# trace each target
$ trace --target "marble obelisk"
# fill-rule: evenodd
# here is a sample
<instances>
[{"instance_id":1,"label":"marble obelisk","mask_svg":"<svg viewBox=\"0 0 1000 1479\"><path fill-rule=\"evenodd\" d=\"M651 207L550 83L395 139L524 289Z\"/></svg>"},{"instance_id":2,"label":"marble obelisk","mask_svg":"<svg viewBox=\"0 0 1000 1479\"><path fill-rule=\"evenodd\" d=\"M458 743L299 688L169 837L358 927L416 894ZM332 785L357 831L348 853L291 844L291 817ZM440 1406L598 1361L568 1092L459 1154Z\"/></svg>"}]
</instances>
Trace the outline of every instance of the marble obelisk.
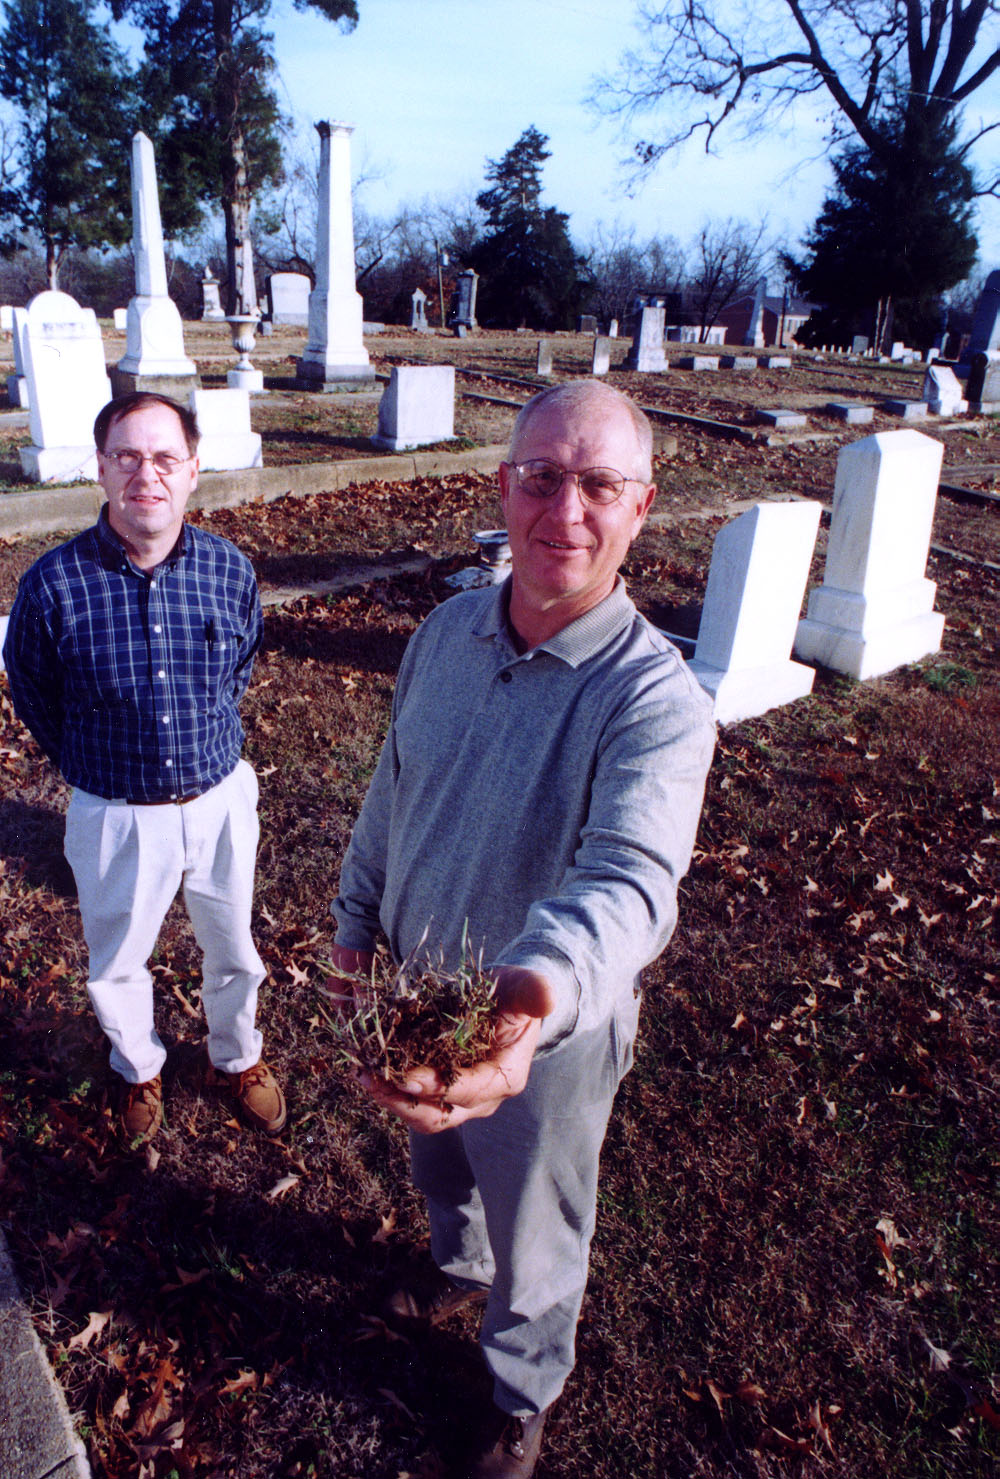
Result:
<instances>
[{"instance_id":1,"label":"marble obelisk","mask_svg":"<svg viewBox=\"0 0 1000 1479\"><path fill-rule=\"evenodd\" d=\"M367 388L375 379L363 341L363 307L361 295L356 291L350 168L351 124L323 122L315 124L320 137L319 198L314 288L309 297L309 329L306 349L298 360L296 386L305 389L332 391Z\"/></svg>"},{"instance_id":2,"label":"marble obelisk","mask_svg":"<svg viewBox=\"0 0 1000 1479\"><path fill-rule=\"evenodd\" d=\"M154 390L186 402L191 391L199 385L196 363L185 355L182 324L178 308L168 294L165 255L152 142L140 131L132 140L131 183L136 294L129 302L127 312L127 345L125 355L111 371L111 382L115 396L135 390Z\"/></svg>"}]
</instances>

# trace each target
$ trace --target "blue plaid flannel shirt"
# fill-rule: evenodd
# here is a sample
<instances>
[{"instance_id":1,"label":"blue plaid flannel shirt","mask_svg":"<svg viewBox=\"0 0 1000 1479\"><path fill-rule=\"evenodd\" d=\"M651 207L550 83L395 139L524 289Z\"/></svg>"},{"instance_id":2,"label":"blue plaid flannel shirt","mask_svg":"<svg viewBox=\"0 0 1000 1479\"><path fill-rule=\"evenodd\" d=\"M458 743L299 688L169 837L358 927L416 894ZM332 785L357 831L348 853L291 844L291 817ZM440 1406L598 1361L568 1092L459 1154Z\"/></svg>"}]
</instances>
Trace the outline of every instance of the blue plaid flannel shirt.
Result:
<instances>
[{"instance_id":1,"label":"blue plaid flannel shirt","mask_svg":"<svg viewBox=\"0 0 1000 1479\"><path fill-rule=\"evenodd\" d=\"M4 653L15 711L70 785L105 798L151 804L207 790L229 775L239 760L244 734L237 707L246 689L263 630L259 595L251 564L229 541L186 523L171 556L149 573L133 568L102 512L96 525L40 558L22 577L11 615Z\"/></svg>"}]
</instances>

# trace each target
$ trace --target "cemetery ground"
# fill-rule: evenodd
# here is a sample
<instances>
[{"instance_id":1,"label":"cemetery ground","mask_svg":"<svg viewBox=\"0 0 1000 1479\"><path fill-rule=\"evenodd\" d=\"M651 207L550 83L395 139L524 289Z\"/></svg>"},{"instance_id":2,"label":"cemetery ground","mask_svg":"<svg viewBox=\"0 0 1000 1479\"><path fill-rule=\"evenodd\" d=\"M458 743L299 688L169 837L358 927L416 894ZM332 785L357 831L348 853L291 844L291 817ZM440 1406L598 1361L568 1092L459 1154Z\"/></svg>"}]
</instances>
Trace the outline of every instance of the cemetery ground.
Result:
<instances>
[{"instance_id":1,"label":"cemetery ground","mask_svg":"<svg viewBox=\"0 0 1000 1479\"><path fill-rule=\"evenodd\" d=\"M998 1118L997 818L1000 813L1000 510L939 497L929 571L947 620L941 654L864 684L819 671L812 697L722 731L675 941L647 973L637 1064L622 1085L606 1144L591 1279L579 1333L578 1366L548 1428L539 1476L774 1478L812 1474L957 1479L994 1474L1000 1453ZM447 590L443 576L472 559L471 531L501 522L493 478L466 473L195 515L250 554L265 592L321 579L404 548L427 556L424 571L268 607L264 645L244 707L248 756L261 778L261 842L254 930L268 973L259 1011L267 1055L289 1088L290 1127L274 1144L242 1131L199 1072L198 954L180 909L171 912L153 963L161 1031L168 1044L167 1127L145 1154L128 1155L113 1139L105 1047L86 1005L82 940L61 842L65 789L14 719L0 678L0 901L7 941L0 963L0 1210L33 1317L101 1477L435 1479L459 1440L460 1415L478 1393L474 1317L461 1313L420 1340L395 1336L378 1318L382 1297L425 1257L425 1215L407 1177L405 1136L340 1077L317 998L340 859L384 735L394 677L408 634ZM665 421L678 449L658 462L659 500L625 570L639 608L671 632L695 630L715 532L743 499L796 493L830 502L838 448L872 428L770 444ZM643 402L751 428L752 397L840 399L843 389L818 367L744 378L612 375ZM451 340L367 341L377 366L439 354L483 373L533 380L534 338L513 335ZM938 431L945 441L945 483L993 487L1000 437L988 428ZM358 432L287 424L305 460L345 456L374 429L375 405L357 403ZM477 444L504 440L512 410L468 401L455 428ZM9 541L0 548L0 611L9 609L18 574L51 540ZM557 338L556 373L585 370L579 340ZM528 392L494 378L482 392L519 401ZM861 368L895 393L907 372Z\"/></svg>"}]
</instances>

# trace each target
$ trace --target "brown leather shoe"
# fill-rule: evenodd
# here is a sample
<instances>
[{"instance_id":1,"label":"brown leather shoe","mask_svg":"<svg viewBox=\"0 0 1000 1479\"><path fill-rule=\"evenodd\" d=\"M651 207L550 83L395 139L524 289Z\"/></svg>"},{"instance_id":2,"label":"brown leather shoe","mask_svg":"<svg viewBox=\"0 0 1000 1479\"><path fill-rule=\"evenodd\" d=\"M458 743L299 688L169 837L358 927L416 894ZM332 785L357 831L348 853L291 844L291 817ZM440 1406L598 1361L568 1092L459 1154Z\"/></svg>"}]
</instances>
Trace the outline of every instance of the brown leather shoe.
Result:
<instances>
[{"instance_id":1,"label":"brown leather shoe","mask_svg":"<svg viewBox=\"0 0 1000 1479\"><path fill-rule=\"evenodd\" d=\"M531 1479L537 1464L548 1410L524 1417L511 1416L492 1405L485 1421L478 1445L472 1452L466 1464L455 1474L463 1479Z\"/></svg>"},{"instance_id":2,"label":"brown leather shoe","mask_svg":"<svg viewBox=\"0 0 1000 1479\"><path fill-rule=\"evenodd\" d=\"M489 1290L479 1287L465 1287L457 1285L434 1264L428 1271L420 1273L410 1284L398 1288L391 1293L383 1305L382 1316L387 1324L402 1331L415 1331L421 1328L428 1329L441 1323L460 1308L485 1301Z\"/></svg>"},{"instance_id":3,"label":"brown leather shoe","mask_svg":"<svg viewBox=\"0 0 1000 1479\"><path fill-rule=\"evenodd\" d=\"M270 1068L261 1059L256 1065L240 1073L226 1074L236 1101L238 1110L247 1125L268 1135L278 1135L286 1124L287 1114L284 1096Z\"/></svg>"},{"instance_id":4,"label":"brown leather shoe","mask_svg":"<svg viewBox=\"0 0 1000 1479\"><path fill-rule=\"evenodd\" d=\"M145 1144L153 1138L162 1124L162 1082L159 1075L151 1080L138 1084L125 1083L123 1088L119 1116L120 1129L124 1140L131 1147L136 1148Z\"/></svg>"}]
</instances>

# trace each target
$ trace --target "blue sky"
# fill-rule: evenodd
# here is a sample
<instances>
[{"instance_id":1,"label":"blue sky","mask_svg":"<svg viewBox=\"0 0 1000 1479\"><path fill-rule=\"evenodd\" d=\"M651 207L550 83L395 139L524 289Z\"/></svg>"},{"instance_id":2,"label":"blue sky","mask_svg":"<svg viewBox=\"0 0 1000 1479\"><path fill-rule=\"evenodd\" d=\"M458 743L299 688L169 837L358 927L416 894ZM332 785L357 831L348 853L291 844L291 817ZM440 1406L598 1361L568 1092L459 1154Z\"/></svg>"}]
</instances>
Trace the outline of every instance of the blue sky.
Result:
<instances>
[{"instance_id":1,"label":"blue sky","mask_svg":"<svg viewBox=\"0 0 1000 1479\"><path fill-rule=\"evenodd\" d=\"M583 104L593 78L639 39L633 25L636 0L359 0L360 24L346 36L316 14L282 8L273 18L284 103L306 136L315 120L325 118L354 124L352 167L381 175L364 185L363 204L373 214L389 214L398 203L482 188L485 160L500 157L531 123L549 136L552 155L544 170L545 201L570 214L573 238L583 245L597 223L634 225L640 238L665 233L686 242L707 218L742 217L755 222L765 214L779 242L793 247L818 210L831 176L819 153L824 126L816 103L799 109L793 133L760 139L751 147L729 147L724 158L707 157L700 144L689 145L677 161L664 164L629 198L619 163L626 151L612 121L600 119ZM981 248L987 267L1000 263L1000 202L985 204L980 221Z\"/></svg>"}]
</instances>

